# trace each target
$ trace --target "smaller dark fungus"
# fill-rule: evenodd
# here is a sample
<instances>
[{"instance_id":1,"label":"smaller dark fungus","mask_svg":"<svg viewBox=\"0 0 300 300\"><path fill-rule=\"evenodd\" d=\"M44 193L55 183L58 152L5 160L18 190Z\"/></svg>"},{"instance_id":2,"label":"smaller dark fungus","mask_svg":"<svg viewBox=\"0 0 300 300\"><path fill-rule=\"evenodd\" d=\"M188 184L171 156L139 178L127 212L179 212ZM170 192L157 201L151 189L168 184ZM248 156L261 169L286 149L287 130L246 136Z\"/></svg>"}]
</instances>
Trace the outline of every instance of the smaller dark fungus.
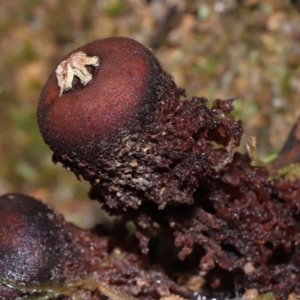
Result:
<instances>
[{"instance_id":1,"label":"smaller dark fungus","mask_svg":"<svg viewBox=\"0 0 300 300\"><path fill-rule=\"evenodd\" d=\"M65 221L61 215L42 203L28 196L19 194L8 194L0 197L0 300L33 299L84 299L89 300L110 298L115 300L128 299L158 299L172 292L176 293L180 290L173 280L169 279L163 271L152 268L145 257L132 253L137 251L133 245L129 252L122 248L125 244L125 237L120 237L120 229L123 233L123 228L116 228L111 231L100 226L91 230L83 230Z\"/></svg>"},{"instance_id":2,"label":"smaller dark fungus","mask_svg":"<svg viewBox=\"0 0 300 300\"><path fill-rule=\"evenodd\" d=\"M8 194L0 197L0 278L12 282L17 285L29 283L40 283L48 281L53 278L61 278L60 261L62 257L63 242L60 238L60 229L57 214L44 204L28 196L20 194ZM3 293L9 295L14 295L15 291L9 289L9 288L2 286ZM9 299L8 295L5 299Z\"/></svg>"},{"instance_id":3,"label":"smaller dark fungus","mask_svg":"<svg viewBox=\"0 0 300 300\"><path fill-rule=\"evenodd\" d=\"M0 300L14 300L18 298L19 294L16 290L13 289L6 286L0 285Z\"/></svg>"}]
</instances>

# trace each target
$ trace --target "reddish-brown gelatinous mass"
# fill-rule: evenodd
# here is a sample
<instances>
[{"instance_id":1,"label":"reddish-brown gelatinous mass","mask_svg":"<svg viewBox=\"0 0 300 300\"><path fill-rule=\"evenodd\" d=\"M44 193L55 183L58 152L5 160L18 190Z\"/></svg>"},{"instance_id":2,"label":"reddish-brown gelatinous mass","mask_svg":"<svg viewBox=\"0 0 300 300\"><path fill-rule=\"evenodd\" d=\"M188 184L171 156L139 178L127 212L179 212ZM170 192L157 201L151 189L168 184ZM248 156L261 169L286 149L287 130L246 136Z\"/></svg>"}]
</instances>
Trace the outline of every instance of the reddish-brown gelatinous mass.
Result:
<instances>
[{"instance_id":1,"label":"reddish-brown gelatinous mass","mask_svg":"<svg viewBox=\"0 0 300 300\"><path fill-rule=\"evenodd\" d=\"M92 56L98 55L101 61L98 68L89 67L93 80L84 87L74 78L74 88L60 97L55 75L51 75L44 89L39 103L38 116L42 135L53 151L53 161L61 163L80 177L91 183L90 198L99 200L110 214L122 215L124 224L127 220L134 223L136 239L131 240L133 246L139 246L144 256L161 267L172 277L180 281L180 273L190 276L202 274L205 284L191 296L187 294L186 299L196 299L202 295L218 299L233 297L236 290L240 293L255 287L260 293L272 291L278 300L286 300L291 292L300 294L300 215L300 179L293 181L280 177L276 172L264 167L252 167L250 156L234 152L240 143L243 132L242 123L234 119L231 113L233 109L233 100L216 100L211 104L204 98L195 97L183 100L184 90L178 88L169 74L163 71L157 61L148 49L129 39L112 38L94 42L75 51L83 51ZM286 157L293 163L298 156L291 144L299 145L294 137L294 130L282 153L273 165L273 170L284 166ZM135 63L136 50L142 58L132 75L131 68ZM101 78L102 67L107 71L108 77ZM118 106L121 98L126 100L124 106ZM119 50L118 44L126 45L125 49ZM117 71L110 69L116 61ZM153 299L159 299L158 295L152 295ZM138 299L144 299L140 293Z\"/></svg>"}]
</instances>

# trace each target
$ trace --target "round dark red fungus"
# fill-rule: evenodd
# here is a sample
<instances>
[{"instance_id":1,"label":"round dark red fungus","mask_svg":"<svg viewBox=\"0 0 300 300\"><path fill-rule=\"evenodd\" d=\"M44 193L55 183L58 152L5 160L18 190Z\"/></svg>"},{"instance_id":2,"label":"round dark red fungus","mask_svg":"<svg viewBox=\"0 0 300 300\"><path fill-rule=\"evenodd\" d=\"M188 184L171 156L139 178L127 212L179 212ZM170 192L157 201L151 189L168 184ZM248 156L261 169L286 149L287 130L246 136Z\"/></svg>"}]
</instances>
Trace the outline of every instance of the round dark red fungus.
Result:
<instances>
[{"instance_id":1,"label":"round dark red fungus","mask_svg":"<svg viewBox=\"0 0 300 300\"><path fill-rule=\"evenodd\" d=\"M63 257L62 255L63 243L60 237L60 228L58 224L57 215L49 207L38 201L28 196L19 194L8 194L0 197L0 278L7 280L13 284L18 285L26 283L32 284L45 282L55 277L56 279L60 277L62 272L59 270L60 261ZM0 289L7 295L13 295L17 292L2 285Z\"/></svg>"},{"instance_id":2,"label":"round dark red fungus","mask_svg":"<svg viewBox=\"0 0 300 300\"><path fill-rule=\"evenodd\" d=\"M112 145L119 142L118 138L131 132L144 121L159 98L162 70L158 61L149 49L132 39L119 37L114 37L95 41L77 49L66 56L50 76L41 95L38 107L38 121L41 133L46 142L55 153L71 155L74 153L85 159L97 158L99 154L112 149Z\"/></svg>"},{"instance_id":3,"label":"round dark red fungus","mask_svg":"<svg viewBox=\"0 0 300 300\"><path fill-rule=\"evenodd\" d=\"M148 200L156 202L162 210L167 204L194 203L193 193L207 174L217 173L232 160L233 150L239 144L242 133L242 124L229 116L233 108L232 99L223 102L216 100L211 109L207 108L207 99L194 97L183 102L184 90L177 87L172 77L161 68L160 64L149 49L137 42L127 38L115 37L96 41L79 48L66 56L50 76L41 95L38 108L38 122L43 138L53 151L53 161L62 163L67 168L91 183L92 187L89 197L97 199L107 205L110 210L131 208L135 209ZM213 151L208 141L212 141L224 149L218 152Z\"/></svg>"}]
</instances>

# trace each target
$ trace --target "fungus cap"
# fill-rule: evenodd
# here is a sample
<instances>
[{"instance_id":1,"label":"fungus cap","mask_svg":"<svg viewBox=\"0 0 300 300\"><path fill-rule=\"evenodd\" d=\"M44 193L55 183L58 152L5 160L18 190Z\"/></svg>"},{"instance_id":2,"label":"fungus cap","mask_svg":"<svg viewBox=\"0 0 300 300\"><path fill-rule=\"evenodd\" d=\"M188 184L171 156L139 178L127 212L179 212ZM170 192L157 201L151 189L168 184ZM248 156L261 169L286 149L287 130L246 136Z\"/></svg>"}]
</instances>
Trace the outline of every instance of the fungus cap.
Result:
<instances>
[{"instance_id":1,"label":"fungus cap","mask_svg":"<svg viewBox=\"0 0 300 300\"><path fill-rule=\"evenodd\" d=\"M163 72L159 62L148 48L129 38L113 37L95 41L79 48L67 55L49 77L41 94L38 107L38 122L41 133L45 141L55 153L72 155L74 153L81 155L86 160L97 157L100 153L111 150L113 144L120 142L120 137L132 132L145 121L148 115L154 108L161 86L161 76ZM81 67L72 69L72 58L79 53L91 61L85 61ZM65 75L62 69L65 65L66 71Z\"/></svg>"},{"instance_id":2,"label":"fungus cap","mask_svg":"<svg viewBox=\"0 0 300 300\"><path fill-rule=\"evenodd\" d=\"M51 278L55 268L59 265L60 259L60 250L64 248L59 236L59 229L56 223L56 215L49 207L38 201L28 196L20 194L8 194L0 197L0 277L11 281L15 283L38 282L43 282Z\"/></svg>"}]
</instances>

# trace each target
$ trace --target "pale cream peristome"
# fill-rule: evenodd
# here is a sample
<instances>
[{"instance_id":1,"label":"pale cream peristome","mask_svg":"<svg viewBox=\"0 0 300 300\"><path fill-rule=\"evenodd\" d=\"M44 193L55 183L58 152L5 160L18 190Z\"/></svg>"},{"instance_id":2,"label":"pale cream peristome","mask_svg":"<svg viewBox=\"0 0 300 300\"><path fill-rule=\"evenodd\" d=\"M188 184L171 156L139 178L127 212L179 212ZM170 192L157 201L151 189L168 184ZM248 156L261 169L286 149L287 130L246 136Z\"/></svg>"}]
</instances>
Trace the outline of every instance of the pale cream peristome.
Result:
<instances>
[{"instance_id":1,"label":"pale cream peristome","mask_svg":"<svg viewBox=\"0 0 300 300\"><path fill-rule=\"evenodd\" d=\"M73 84L73 79L76 75L84 86L92 80L92 76L86 68L86 65L99 66L100 61L99 57L95 56L89 57L83 52L76 52L71 55L68 59L62 61L58 66L55 71L58 83L59 89L60 87L60 92L59 96L61 96L63 92L71 89Z\"/></svg>"}]
</instances>

